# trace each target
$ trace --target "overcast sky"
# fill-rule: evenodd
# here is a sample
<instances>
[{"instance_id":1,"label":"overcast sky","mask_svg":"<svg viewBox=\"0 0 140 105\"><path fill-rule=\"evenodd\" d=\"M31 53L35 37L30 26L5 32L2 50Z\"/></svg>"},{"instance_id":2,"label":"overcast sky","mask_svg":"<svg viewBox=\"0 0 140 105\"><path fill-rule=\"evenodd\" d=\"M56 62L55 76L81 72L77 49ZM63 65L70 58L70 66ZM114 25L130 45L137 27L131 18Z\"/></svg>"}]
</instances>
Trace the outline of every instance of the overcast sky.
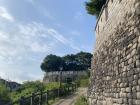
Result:
<instances>
[{"instance_id":1,"label":"overcast sky","mask_svg":"<svg viewBox=\"0 0 140 105\"><path fill-rule=\"evenodd\" d=\"M76 53L80 51L93 52L95 41L94 29L96 22L96 18L87 14L84 6L85 0L0 0L0 77L7 79L13 80L14 81L21 82L29 80L42 80L44 73L40 70L40 65L45 56L52 53L57 55L62 56L67 54Z\"/></svg>"}]
</instances>

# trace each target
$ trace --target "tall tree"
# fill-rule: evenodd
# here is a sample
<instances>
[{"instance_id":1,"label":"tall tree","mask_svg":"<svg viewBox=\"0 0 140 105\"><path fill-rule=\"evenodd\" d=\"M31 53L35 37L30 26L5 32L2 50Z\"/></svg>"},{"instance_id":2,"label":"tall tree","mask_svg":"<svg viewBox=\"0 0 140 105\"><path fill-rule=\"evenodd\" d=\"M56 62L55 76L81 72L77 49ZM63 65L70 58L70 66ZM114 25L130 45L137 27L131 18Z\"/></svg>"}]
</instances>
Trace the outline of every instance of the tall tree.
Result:
<instances>
[{"instance_id":1,"label":"tall tree","mask_svg":"<svg viewBox=\"0 0 140 105\"><path fill-rule=\"evenodd\" d=\"M62 67L63 67L65 63L64 62L61 58L61 57L54 55L51 54L46 57L45 58L41 65L41 69L46 72L55 71L59 71L61 66Z\"/></svg>"},{"instance_id":2,"label":"tall tree","mask_svg":"<svg viewBox=\"0 0 140 105\"><path fill-rule=\"evenodd\" d=\"M77 66L76 59L75 60L76 56L77 55L72 54L71 55L67 55L61 58L65 61L65 67L64 67L66 71L75 70Z\"/></svg>"},{"instance_id":3,"label":"tall tree","mask_svg":"<svg viewBox=\"0 0 140 105\"><path fill-rule=\"evenodd\" d=\"M76 59L84 71L85 68L87 70L89 67L90 69L91 63L92 54L91 53L81 52L76 54Z\"/></svg>"},{"instance_id":4,"label":"tall tree","mask_svg":"<svg viewBox=\"0 0 140 105\"><path fill-rule=\"evenodd\" d=\"M91 62L92 54L84 52L80 52L80 53L68 55L61 57L54 55L49 55L46 57L41 65L41 69L46 72L57 71L61 70L60 69L60 67L63 67L63 70L68 71L74 71L72 70L77 71L86 70L91 66Z\"/></svg>"},{"instance_id":5,"label":"tall tree","mask_svg":"<svg viewBox=\"0 0 140 105\"><path fill-rule=\"evenodd\" d=\"M94 15L98 17L101 10L103 6L106 2L108 0L88 0L90 1L86 2L86 9L89 14Z\"/></svg>"}]
</instances>

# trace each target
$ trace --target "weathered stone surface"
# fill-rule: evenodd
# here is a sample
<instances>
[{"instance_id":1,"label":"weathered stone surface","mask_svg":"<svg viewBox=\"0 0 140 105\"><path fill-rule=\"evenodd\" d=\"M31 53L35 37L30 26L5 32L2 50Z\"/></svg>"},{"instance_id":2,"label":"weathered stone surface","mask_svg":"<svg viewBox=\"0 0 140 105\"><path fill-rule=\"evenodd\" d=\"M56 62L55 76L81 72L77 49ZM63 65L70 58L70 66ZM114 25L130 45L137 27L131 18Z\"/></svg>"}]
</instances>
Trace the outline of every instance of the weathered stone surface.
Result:
<instances>
[{"instance_id":1,"label":"weathered stone surface","mask_svg":"<svg viewBox=\"0 0 140 105\"><path fill-rule=\"evenodd\" d=\"M137 99L140 99L140 92L137 92Z\"/></svg>"},{"instance_id":2,"label":"weathered stone surface","mask_svg":"<svg viewBox=\"0 0 140 105\"><path fill-rule=\"evenodd\" d=\"M140 105L140 100L136 100L136 105Z\"/></svg>"},{"instance_id":3,"label":"weathered stone surface","mask_svg":"<svg viewBox=\"0 0 140 105\"><path fill-rule=\"evenodd\" d=\"M96 27L96 45L92 61L91 74L90 85L88 93L88 96L90 96L89 101L90 99L90 105L140 105L140 11L140 0L109 0L100 17ZM108 15L107 13L106 15L107 11L108 9Z\"/></svg>"}]
</instances>

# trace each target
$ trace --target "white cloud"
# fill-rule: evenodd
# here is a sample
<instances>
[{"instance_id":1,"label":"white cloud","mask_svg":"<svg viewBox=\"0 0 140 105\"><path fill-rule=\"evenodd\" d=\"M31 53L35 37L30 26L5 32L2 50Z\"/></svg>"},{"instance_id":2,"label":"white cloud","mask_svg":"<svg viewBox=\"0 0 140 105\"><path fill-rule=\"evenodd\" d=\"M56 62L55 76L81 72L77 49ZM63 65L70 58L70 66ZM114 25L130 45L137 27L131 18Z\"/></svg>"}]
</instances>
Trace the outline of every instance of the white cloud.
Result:
<instances>
[{"instance_id":1,"label":"white cloud","mask_svg":"<svg viewBox=\"0 0 140 105\"><path fill-rule=\"evenodd\" d=\"M50 45L55 45L51 42L57 43L56 44L61 42L63 44L70 47L75 50L79 50L79 48L78 48L71 43L70 40L69 40L66 38L56 30L52 28L47 27L40 23L33 22L33 23L25 25L21 25L19 26L20 28L20 32L25 35L24 38L26 35L27 40L28 38L31 39L30 37L34 37L34 39L36 38L38 39L39 37L46 38L46 41L52 41L47 44L48 45L49 43L49 46L48 47L46 46L46 48L48 48L55 47ZM36 47L38 46L36 43ZM43 45L40 46L43 47ZM32 42L31 40L30 42ZM44 43L46 44L46 42ZM45 45L44 46L45 48Z\"/></svg>"},{"instance_id":2,"label":"white cloud","mask_svg":"<svg viewBox=\"0 0 140 105\"><path fill-rule=\"evenodd\" d=\"M6 72L0 71L0 78L4 78L3 79L15 81L19 83L23 83L25 81L40 80L42 80L43 76L43 73L38 75L34 74L35 73L30 73L22 71L17 70L13 70L7 69L9 70L4 71Z\"/></svg>"},{"instance_id":3,"label":"white cloud","mask_svg":"<svg viewBox=\"0 0 140 105\"><path fill-rule=\"evenodd\" d=\"M35 52L46 52L46 49L49 53L50 52L52 51L50 46L44 45L42 45L36 42L32 43L30 46L32 51Z\"/></svg>"},{"instance_id":4,"label":"white cloud","mask_svg":"<svg viewBox=\"0 0 140 105\"><path fill-rule=\"evenodd\" d=\"M0 7L0 17L9 21L13 22L14 21L14 17L9 13L5 7Z\"/></svg>"},{"instance_id":5,"label":"white cloud","mask_svg":"<svg viewBox=\"0 0 140 105\"><path fill-rule=\"evenodd\" d=\"M46 30L48 31L47 32L54 38L64 44L67 44L68 42L68 40L64 37L62 37L64 36L60 34L54 29L50 28Z\"/></svg>"},{"instance_id":6,"label":"white cloud","mask_svg":"<svg viewBox=\"0 0 140 105\"><path fill-rule=\"evenodd\" d=\"M1 63L0 70L0 76L6 78L7 75L5 74L10 74L9 77L14 80L19 81L32 80L42 78L40 74L37 78L36 76L40 70L39 71L40 62L41 62L40 59L43 59L38 56L46 56L46 54L54 53L55 49L63 46L63 48L69 48L76 51L80 51L80 49L73 44L70 40L66 38L55 29L54 28L50 28L40 23L34 22L26 24L13 24L14 28L11 28L11 30L7 30L7 32L4 30L0 30L0 65ZM36 71L34 73L34 67L36 70L38 69L38 71ZM23 76L23 74L26 74L26 76ZM35 67L33 66L36 66L36 69Z\"/></svg>"}]
</instances>

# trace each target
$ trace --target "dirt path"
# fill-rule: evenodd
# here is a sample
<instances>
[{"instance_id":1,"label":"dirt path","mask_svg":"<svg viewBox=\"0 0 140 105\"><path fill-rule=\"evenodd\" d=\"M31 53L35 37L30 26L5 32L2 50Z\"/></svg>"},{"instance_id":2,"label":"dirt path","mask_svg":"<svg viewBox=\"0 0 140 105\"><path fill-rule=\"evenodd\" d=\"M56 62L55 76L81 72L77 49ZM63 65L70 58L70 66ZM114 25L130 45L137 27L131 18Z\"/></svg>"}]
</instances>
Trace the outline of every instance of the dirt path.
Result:
<instances>
[{"instance_id":1,"label":"dirt path","mask_svg":"<svg viewBox=\"0 0 140 105\"><path fill-rule=\"evenodd\" d=\"M77 92L74 94L62 99L61 100L54 104L52 105L74 105L74 103L77 97L81 95L85 95L86 94L87 88L79 88Z\"/></svg>"}]
</instances>

